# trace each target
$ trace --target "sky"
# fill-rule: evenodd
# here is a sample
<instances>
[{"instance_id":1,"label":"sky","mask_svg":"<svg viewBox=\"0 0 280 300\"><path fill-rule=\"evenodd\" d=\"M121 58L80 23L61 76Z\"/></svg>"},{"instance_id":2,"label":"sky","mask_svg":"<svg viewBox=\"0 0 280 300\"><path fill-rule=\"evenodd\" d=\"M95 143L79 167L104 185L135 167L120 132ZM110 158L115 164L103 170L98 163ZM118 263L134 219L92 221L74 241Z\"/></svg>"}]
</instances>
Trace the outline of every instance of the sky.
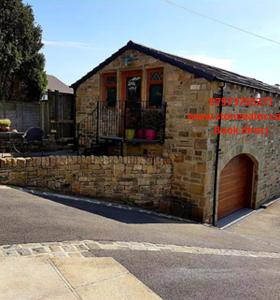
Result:
<instances>
[{"instance_id":1,"label":"sky","mask_svg":"<svg viewBox=\"0 0 280 300\"><path fill-rule=\"evenodd\" d=\"M42 27L44 46L42 50L45 55L47 73L54 75L69 85L76 81L109 56L123 46L130 40L167 52L219 67L272 84L280 83L280 45L254 37L191 13L179 7L172 5L165 0L50 0L46 1L38 0L23 0L33 7L36 21ZM280 0L171 0L177 4L205 15L231 24L275 40L280 41Z\"/></svg>"}]
</instances>

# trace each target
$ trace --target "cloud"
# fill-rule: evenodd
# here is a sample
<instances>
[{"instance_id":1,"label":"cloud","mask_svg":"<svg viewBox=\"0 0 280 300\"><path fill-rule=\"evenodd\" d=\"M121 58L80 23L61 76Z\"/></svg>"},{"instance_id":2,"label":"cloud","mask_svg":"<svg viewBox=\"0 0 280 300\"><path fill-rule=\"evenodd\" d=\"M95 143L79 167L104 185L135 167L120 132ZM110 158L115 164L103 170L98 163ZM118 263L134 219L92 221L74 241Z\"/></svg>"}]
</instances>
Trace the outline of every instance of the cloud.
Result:
<instances>
[{"instance_id":1,"label":"cloud","mask_svg":"<svg viewBox=\"0 0 280 300\"><path fill-rule=\"evenodd\" d=\"M70 48L83 49L100 50L101 48L96 47L95 46L89 43L70 41L64 41L46 40L41 41L43 42L44 46L57 47Z\"/></svg>"},{"instance_id":2,"label":"cloud","mask_svg":"<svg viewBox=\"0 0 280 300\"><path fill-rule=\"evenodd\" d=\"M231 71L233 71L233 60L225 58L218 58L205 55L185 55L183 54L182 56L188 59L199 62L209 65L217 67Z\"/></svg>"}]
</instances>

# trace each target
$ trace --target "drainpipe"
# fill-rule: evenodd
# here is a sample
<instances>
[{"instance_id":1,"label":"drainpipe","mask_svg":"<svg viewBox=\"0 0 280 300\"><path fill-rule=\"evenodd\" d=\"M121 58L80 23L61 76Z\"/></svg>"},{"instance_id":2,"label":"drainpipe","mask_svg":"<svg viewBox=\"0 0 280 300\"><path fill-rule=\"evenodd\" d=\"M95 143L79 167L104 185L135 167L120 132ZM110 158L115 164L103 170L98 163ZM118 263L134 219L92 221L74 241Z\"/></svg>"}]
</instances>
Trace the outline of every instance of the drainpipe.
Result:
<instances>
[{"instance_id":1,"label":"drainpipe","mask_svg":"<svg viewBox=\"0 0 280 300\"><path fill-rule=\"evenodd\" d=\"M218 166L220 147L220 134L218 131L217 138L216 148L215 157L215 164L214 183L213 202L212 224L214 226L216 226L216 218L217 198L217 190L218 170ZM220 97L221 101L219 103L219 116L221 116L222 112L222 99L224 95L224 90L225 84L224 82L220 82L219 84L220 90ZM221 117L219 117L218 122L218 126L221 127Z\"/></svg>"},{"instance_id":2,"label":"drainpipe","mask_svg":"<svg viewBox=\"0 0 280 300\"><path fill-rule=\"evenodd\" d=\"M76 88L73 88L73 99L74 103L73 107L74 121L74 141L75 149L73 150L78 151L79 149L79 137L78 133L79 129L79 124L77 124L77 120L76 116L77 112L77 103Z\"/></svg>"}]
</instances>

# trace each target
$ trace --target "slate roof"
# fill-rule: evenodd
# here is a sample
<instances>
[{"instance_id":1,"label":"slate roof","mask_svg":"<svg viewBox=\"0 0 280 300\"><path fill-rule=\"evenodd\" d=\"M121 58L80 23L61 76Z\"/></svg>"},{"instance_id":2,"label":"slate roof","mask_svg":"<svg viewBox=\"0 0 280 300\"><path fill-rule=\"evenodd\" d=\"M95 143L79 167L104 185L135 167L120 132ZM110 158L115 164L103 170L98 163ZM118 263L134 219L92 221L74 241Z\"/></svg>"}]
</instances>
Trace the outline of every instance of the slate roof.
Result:
<instances>
[{"instance_id":1,"label":"slate roof","mask_svg":"<svg viewBox=\"0 0 280 300\"><path fill-rule=\"evenodd\" d=\"M57 91L56 90L62 93L74 94L73 93L73 89L68 86L56 77L52 75L47 75L48 84L47 86L47 90L53 91Z\"/></svg>"},{"instance_id":2,"label":"slate roof","mask_svg":"<svg viewBox=\"0 0 280 300\"><path fill-rule=\"evenodd\" d=\"M129 41L125 46L120 49L92 70L76 82L70 86L75 89L82 83L115 59L127 50L132 49L136 50L145 54L153 57L166 63L168 63L193 74L198 77L202 77L210 81L217 80L240 85L274 93L280 94L280 89L274 86L264 83L261 81L219 68L194 61L171 54L167 53Z\"/></svg>"}]
</instances>

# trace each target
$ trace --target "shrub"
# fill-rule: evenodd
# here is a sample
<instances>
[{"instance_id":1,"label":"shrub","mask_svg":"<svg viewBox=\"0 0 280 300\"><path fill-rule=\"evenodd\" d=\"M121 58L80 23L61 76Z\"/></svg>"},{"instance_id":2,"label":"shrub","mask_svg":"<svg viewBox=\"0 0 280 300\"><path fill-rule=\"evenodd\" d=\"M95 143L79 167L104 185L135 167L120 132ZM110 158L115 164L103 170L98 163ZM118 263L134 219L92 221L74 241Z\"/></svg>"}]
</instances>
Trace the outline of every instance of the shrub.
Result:
<instances>
[{"instance_id":1,"label":"shrub","mask_svg":"<svg viewBox=\"0 0 280 300\"><path fill-rule=\"evenodd\" d=\"M11 125L11 121L8 119L0 119L0 126L6 127L10 127Z\"/></svg>"},{"instance_id":2,"label":"shrub","mask_svg":"<svg viewBox=\"0 0 280 300\"><path fill-rule=\"evenodd\" d=\"M161 111L155 110L146 110L143 114L143 127L146 129L153 129L157 131L159 131L162 126L163 122L163 115Z\"/></svg>"}]
</instances>

